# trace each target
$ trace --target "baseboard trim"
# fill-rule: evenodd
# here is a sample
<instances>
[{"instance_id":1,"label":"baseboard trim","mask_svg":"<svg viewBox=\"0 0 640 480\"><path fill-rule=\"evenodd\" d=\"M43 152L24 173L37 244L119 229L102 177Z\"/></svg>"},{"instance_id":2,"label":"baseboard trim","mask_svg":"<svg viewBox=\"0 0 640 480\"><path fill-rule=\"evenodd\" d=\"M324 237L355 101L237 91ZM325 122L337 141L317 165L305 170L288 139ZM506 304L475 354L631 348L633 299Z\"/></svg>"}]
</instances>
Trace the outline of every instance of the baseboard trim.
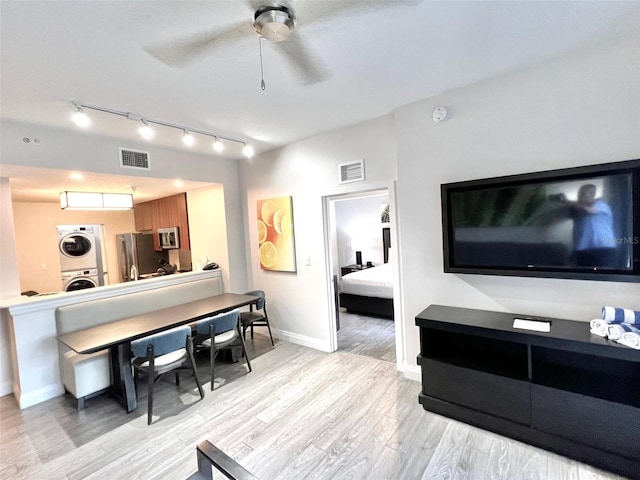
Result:
<instances>
[{"instance_id":1,"label":"baseboard trim","mask_svg":"<svg viewBox=\"0 0 640 480\"><path fill-rule=\"evenodd\" d=\"M421 370L420 366L405 364L403 366L405 378L416 381L420 382L422 378L421 375Z\"/></svg>"},{"instance_id":2,"label":"baseboard trim","mask_svg":"<svg viewBox=\"0 0 640 480\"><path fill-rule=\"evenodd\" d=\"M13 393L21 410L64 394L64 387L60 384L48 385L24 395L21 392L18 384L14 383L13 386Z\"/></svg>"},{"instance_id":3,"label":"baseboard trim","mask_svg":"<svg viewBox=\"0 0 640 480\"><path fill-rule=\"evenodd\" d=\"M282 340L326 352L331 352L328 341L322 340L316 338L278 329L273 329L274 336Z\"/></svg>"}]
</instances>

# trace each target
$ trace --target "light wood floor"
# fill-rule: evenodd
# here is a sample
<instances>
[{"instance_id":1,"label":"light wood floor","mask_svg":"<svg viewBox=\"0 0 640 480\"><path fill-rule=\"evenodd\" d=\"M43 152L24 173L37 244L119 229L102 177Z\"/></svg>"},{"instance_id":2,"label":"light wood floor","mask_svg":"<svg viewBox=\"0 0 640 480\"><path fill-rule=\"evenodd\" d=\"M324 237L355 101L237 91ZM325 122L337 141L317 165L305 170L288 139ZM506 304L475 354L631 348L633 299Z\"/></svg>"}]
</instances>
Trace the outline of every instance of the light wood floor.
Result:
<instances>
[{"instance_id":1,"label":"light wood floor","mask_svg":"<svg viewBox=\"0 0 640 480\"><path fill-rule=\"evenodd\" d=\"M106 394L87 401L87 409L76 413L73 402L62 396L20 412L11 396L0 397L0 479L186 479L196 471L195 445L207 438L261 479L469 479L590 480L619 478L567 459L424 411L417 401L420 385L397 374L393 363L347 352L329 354L280 341L272 348L267 337L256 333L252 354L253 373L247 373L244 364L220 363L219 373L222 386L212 393L209 389L206 357L198 360L207 396L200 402L193 381L185 375L179 388L171 383L171 375L158 383L154 423L147 427L145 395L141 395L141 408L129 415Z\"/></svg>"},{"instance_id":2,"label":"light wood floor","mask_svg":"<svg viewBox=\"0 0 640 480\"><path fill-rule=\"evenodd\" d=\"M396 363L395 330L395 325L393 320L359 315L348 313L341 308L340 315L340 330L338 330L338 350L358 354L385 361Z\"/></svg>"}]
</instances>

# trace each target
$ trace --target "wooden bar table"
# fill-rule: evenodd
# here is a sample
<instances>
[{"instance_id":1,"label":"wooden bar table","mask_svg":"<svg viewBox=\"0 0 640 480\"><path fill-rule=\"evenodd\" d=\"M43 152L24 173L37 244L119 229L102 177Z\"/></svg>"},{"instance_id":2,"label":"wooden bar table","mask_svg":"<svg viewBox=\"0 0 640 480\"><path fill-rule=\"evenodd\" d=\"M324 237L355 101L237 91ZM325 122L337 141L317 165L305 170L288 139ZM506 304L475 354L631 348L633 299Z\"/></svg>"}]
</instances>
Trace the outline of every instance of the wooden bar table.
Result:
<instances>
[{"instance_id":1,"label":"wooden bar table","mask_svg":"<svg viewBox=\"0 0 640 480\"><path fill-rule=\"evenodd\" d=\"M94 353L109 348L113 377L112 392L129 413L137 409L137 400L131 368L131 342L140 338L176 327L194 322L198 320L257 302L258 297L244 294L226 293L175 306L101 325L58 336L59 341L76 352L82 354Z\"/></svg>"}]
</instances>

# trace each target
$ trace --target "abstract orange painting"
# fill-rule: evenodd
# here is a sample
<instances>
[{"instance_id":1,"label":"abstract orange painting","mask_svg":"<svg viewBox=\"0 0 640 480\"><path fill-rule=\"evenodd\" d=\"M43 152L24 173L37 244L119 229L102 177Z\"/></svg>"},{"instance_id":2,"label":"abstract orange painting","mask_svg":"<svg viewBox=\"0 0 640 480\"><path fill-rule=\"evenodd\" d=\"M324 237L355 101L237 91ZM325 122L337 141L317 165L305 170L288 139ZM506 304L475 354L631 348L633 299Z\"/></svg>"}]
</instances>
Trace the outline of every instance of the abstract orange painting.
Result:
<instances>
[{"instance_id":1,"label":"abstract orange painting","mask_svg":"<svg viewBox=\"0 0 640 480\"><path fill-rule=\"evenodd\" d=\"M292 196L284 196L257 201L257 220L260 264L262 270L296 272L296 264L293 219Z\"/></svg>"}]
</instances>

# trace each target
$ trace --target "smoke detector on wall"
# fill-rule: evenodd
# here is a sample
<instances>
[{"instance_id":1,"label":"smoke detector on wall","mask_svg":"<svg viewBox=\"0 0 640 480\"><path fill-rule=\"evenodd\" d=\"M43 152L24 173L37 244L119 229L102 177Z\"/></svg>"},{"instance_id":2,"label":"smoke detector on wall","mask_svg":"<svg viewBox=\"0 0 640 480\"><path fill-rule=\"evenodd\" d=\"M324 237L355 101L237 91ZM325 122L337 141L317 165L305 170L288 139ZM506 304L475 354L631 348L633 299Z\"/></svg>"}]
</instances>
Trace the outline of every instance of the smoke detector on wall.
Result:
<instances>
[{"instance_id":1,"label":"smoke detector on wall","mask_svg":"<svg viewBox=\"0 0 640 480\"><path fill-rule=\"evenodd\" d=\"M439 106L434 109L433 114L433 118L434 122L439 123L443 122L446 120L448 113L447 109L443 106Z\"/></svg>"}]
</instances>

